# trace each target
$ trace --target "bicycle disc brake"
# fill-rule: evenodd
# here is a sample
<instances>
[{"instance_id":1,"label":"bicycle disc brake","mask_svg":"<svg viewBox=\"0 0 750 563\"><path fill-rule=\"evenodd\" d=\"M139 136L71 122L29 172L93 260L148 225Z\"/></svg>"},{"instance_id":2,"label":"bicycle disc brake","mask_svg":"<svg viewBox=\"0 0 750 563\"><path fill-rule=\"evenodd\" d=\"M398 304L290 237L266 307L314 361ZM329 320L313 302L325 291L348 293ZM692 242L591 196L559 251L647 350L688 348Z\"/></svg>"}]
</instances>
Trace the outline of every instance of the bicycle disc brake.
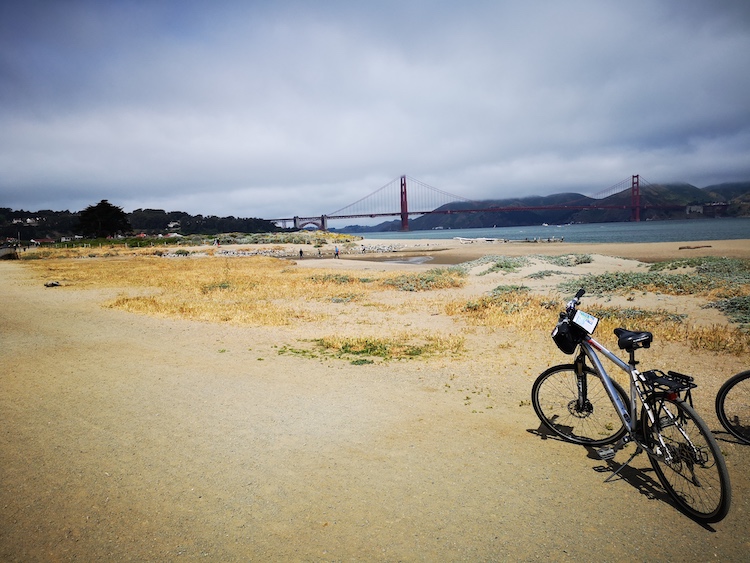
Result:
<instances>
[{"instance_id":1,"label":"bicycle disc brake","mask_svg":"<svg viewBox=\"0 0 750 563\"><path fill-rule=\"evenodd\" d=\"M582 408L578 406L578 400L573 400L568 403L568 409L571 415L577 418L586 418L592 414L594 410L593 406L589 400L586 400Z\"/></svg>"}]
</instances>

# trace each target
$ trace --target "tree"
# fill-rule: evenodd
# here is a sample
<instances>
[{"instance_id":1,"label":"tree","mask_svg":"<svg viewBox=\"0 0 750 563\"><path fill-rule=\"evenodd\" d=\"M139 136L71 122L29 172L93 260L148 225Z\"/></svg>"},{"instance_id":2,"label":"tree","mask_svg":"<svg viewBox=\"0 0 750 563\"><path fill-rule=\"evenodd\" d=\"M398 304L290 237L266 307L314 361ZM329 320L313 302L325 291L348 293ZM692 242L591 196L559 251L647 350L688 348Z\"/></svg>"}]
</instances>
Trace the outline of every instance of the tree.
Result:
<instances>
[{"instance_id":1,"label":"tree","mask_svg":"<svg viewBox=\"0 0 750 563\"><path fill-rule=\"evenodd\" d=\"M122 209L111 204L107 200L103 200L96 205L87 207L80 213L79 222L79 227L83 235L88 237L101 238L122 234L131 231L131 227L126 214Z\"/></svg>"}]
</instances>

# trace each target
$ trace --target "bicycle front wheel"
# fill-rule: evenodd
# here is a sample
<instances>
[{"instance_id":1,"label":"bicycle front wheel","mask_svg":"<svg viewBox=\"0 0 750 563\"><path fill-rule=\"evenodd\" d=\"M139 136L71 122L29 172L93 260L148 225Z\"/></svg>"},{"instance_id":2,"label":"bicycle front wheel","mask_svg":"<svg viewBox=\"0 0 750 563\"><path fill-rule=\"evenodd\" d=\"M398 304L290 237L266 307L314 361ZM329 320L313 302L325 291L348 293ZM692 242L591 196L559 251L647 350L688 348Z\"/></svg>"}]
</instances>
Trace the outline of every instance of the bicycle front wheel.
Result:
<instances>
[{"instance_id":1,"label":"bicycle front wheel","mask_svg":"<svg viewBox=\"0 0 750 563\"><path fill-rule=\"evenodd\" d=\"M534 383L532 390L532 404L537 415L545 426L555 434L567 441L578 444L593 446L599 446L616 442L625 434L626 430L615 409L599 375L589 367L584 368L584 384L579 392L579 383L574 364L553 366L541 374ZM625 392L620 385L613 381L614 386L625 406L630 402Z\"/></svg>"},{"instance_id":2,"label":"bicycle front wheel","mask_svg":"<svg viewBox=\"0 0 750 563\"><path fill-rule=\"evenodd\" d=\"M745 444L750 444L750 369L734 375L724 383L717 394L716 401L716 414L721 424L727 431Z\"/></svg>"},{"instance_id":3,"label":"bicycle front wheel","mask_svg":"<svg viewBox=\"0 0 750 563\"><path fill-rule=\"evenodd\" d=\"M712 434L704 422L688 404L665 393L656 393L646 400L655 417L653 424L644 406L641 413L641 424L651 463L662 484L681 510L698 521L705 522L718 522L727 515L731 502L731 490L729 476L723 456Z\"/></svg>"}]
</instances>

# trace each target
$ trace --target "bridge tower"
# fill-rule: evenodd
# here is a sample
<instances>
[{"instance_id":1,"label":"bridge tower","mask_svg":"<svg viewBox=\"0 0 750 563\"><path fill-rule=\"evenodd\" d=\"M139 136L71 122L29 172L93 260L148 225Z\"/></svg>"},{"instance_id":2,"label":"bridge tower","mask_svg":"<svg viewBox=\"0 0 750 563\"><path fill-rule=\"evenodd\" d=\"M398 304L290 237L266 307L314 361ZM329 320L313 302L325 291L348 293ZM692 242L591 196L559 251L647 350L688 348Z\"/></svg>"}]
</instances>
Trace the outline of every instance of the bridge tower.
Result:
<instances>
[{"instance_id":1,"label":"bridge tower","mask_svg":"<svg viewBox=\"0 0 750 563\"><path fill-rule=\"evenodd\" d=\"M635 222L640 222L640 190L639 175L633 175L631 185L631 205L632 209L631 220Z\"/></svg>"},{"instance_id":2,"label":"bridge tower","mask_svg":"<svg viewBox=\"0 0 750 563\"><path fill-rule=\"evenodd\" d=\"M407 201L406 180L406 176L401 176L400 193L400 205L401 227L401 231L409 231L408 218L408 206Z\"/></svg>"}]
</instances>

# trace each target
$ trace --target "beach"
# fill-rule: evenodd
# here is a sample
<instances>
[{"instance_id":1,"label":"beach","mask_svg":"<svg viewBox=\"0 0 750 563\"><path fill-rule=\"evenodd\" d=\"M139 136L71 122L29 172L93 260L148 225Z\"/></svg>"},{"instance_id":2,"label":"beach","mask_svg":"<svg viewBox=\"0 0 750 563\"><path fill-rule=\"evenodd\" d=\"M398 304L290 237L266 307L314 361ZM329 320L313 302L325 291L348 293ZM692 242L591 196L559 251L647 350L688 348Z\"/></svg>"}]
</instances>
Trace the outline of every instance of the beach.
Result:
<instances>
[{"instance_id":1,"label":"beach","mask_svg":"<svg viewBox=\"0 0 750 563\"><path fill-rule=\"evenodd\" d=\"M115 288L44 287L50 280L20 261L0 262L0 304L3 371L0 390L0 558L4 561L328 561L585 560L743 561L750 547L750 449L727 437L713 414L713 400L720 385L732 374L750 368L750 356L693 351L686 343L658 341L639 356L645 366L674 370L696 376L695 407L716 434L727 461L735 496L728 518L711 526L701 526L679 512L665 495L645 455L638 456L613 482L603 483L616 465L597 459L589 449L557 441L542 428L530 404L530 388L537 375L551 365L570 362L553 344L547 331L519 331L470 326L440 309L447 299L477 299L501 284L524 284L540 294L551 294L561 278L612 271L642 271L651 262L711 255L750 259L750 240L625 244L589 244L440 240L369 240L364 238L333 259L333 246L304 250L302 259L291 259L303 247L287 244L289 267L353 272L416 271L471 261L486 255L516 256L590 254L593 259L550 278L530 279L528 275L546 266L534 261L514 274L470 272L465 287L428 292L384 292L369 306L340 303L314 304L322 320L279 327L242 326L139 315L101 306L122 290ZM279 353L282 347L302 347L311 339L334 333L397 334L403 330L462 335L467 349L463 355L356 365L338 358ZM634 304L688 314L694 323L727 324L723 315L696 298L639 293ZM622 464L632 452L630 446L614 458ZM614 305L631 303L625 296L610 299ZM221 250L259 250L248 246Z\"/></svg>"},{"instance_id":2,"label":"beach","mask_svg":"<svg viewBox=\"0 0 750 563\"><path fill-rule=\"evenodd\" d=\"M588 253L632 259L649 263L678 258L688 258L698 256L723 256L737 258L750 258L750 240L717 240L678 242L632 243L566 243L557 239L551 242L543 241L521 241L505 242L495 239L373 239L369 240L365 238L362 244L374 247L378 245L403 246L399 252L431 256L433 264L454 264L475 259L487 255L521 256L531 254L561 255L583 253Z\"/></svg>"}]
</instances>

